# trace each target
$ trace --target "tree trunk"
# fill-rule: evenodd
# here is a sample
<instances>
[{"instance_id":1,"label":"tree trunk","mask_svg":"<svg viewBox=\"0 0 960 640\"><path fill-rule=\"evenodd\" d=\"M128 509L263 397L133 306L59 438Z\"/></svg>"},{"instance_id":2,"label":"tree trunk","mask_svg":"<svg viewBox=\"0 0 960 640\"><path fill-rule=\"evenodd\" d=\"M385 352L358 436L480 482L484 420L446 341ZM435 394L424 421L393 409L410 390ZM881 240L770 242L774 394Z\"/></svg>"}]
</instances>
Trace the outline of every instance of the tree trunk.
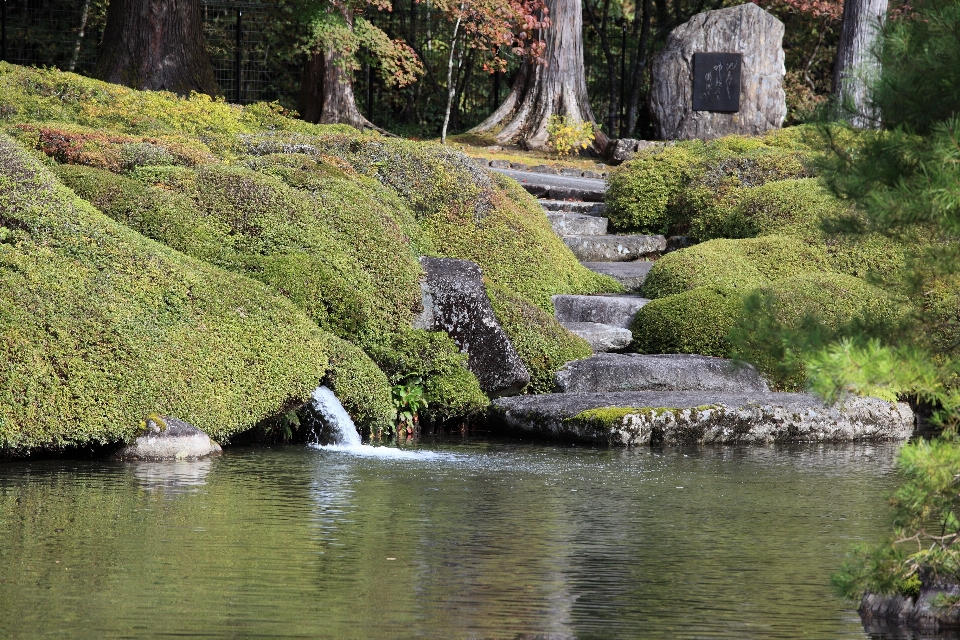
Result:
<instances>
[{"instance_id":1,"label":"tree trunk","mask_svg":"<svg viewBox=\"0 0 960 640\"><path fill-rule=\"evenodd\" d=\"M308 122L327 124L346 124L361 130L370 129L383 133L387 133L369 121L361 114L356 104L351 77L341 60L341 54L332 47L327 47L322 50L314 51L309 57L303 73L298 108L302 119ZM347 23L352 26L352 16L348 16Z\"/></svg>"},{"instance_id":2,"label":"tree trunk","mask_svg":"<svg viewBox=\"0 0 960 640\"><path fill-rule=\"evenodd\" d=\"M632 137L636 135L639 106L643 73L646 68L651 17L651 0L643 0L635 3L635 14L634 25L640 24L640 35L630 75L631 79L631 85L626 118L627 137Z\"/></svg>"},{"instance_id":3,"label":"tree trunk","mask_svg":"<svg viewBox=\"0 0 960 640\"><path fill-rule=\"evenodd\" d=\"M220 93L203 40L200 0L112 0L108 7L106 24L95 74L99 79L143 90L166 90L185 96L194 91L215 96Z\"/></svg>"},{"instance_id":4,"label":"tree trunk","mask_svg":"<svg viewBox=\"0 0 960 640\"><path fill-rule=\"evenodd\" d=\"M490 132L502 127L495 137L499 144L518 144L529 149L544 149L548 140L547 125L551 116L565 115L579 122L596 122L588 97L585 77L582 32L582 0L546 0L552 25L544 31L545 51L545 65L528 58L524 60L516 80L503 104L489 117L470 132L475 133ZM593 148L602 154L609 140L605 134L598 132Z\"/></svg>"},{"instance_id":5,"label":"tree trunk","mask_svg":"<svg viewBox=\"0 0 960 640\"><path fill-rule=\"evenodd\" d=\"M873 50L888 7L888 0L845 0L840 37L834 69L834 94L840 101L850 123L857 128L875 128L880 126L879 114L870 102L869 85L879 75L879 63L873 55Z\"/></svg>"}]
</instances>

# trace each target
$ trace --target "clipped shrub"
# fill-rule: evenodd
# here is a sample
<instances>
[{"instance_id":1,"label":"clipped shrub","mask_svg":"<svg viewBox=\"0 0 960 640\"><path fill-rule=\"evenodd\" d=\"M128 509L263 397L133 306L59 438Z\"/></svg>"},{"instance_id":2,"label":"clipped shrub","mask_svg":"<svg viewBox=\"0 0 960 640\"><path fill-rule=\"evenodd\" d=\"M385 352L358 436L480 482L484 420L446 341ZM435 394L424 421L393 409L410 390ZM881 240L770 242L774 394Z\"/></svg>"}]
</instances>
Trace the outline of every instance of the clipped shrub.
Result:
<instances>
[{"instance_id":1,"label":"clipped shrub","mask_svg":"<svg viewBox=\"0 0 960 640\"><path fill-rule=\"evenodd\" d=\"M762 287L745 301L744 311L731 335L737 356L754 364L771 378L779 388L787 390L802 389L806 380L801 355L814 351L831 342L847 336L871 336L892 334L905 312L905 305L882 290L859 278L839 273L807 273L777 280Z\"/></svg>"},{"instance_id":2,"label":"clipped shrub","mask_svg":"<svg viewBox=\"0 0 960 640\"><path fill-rule=\"evenodd\" d=\"M662 257L654 264L643 286L644 296L651 298L659 298L706 286L720 287L745 294L755 288L774 280L799 273L825 271L830 268L823 250L794 237L773 235L758 238L735 240L714 240L673 252Z\"/></svg>"},{"instance_id":3,"label":"clipped shrub","mask_svg":"<svg viewBox=\"0 0 960 640\"><path fill-rule=\"evenodd\" d=\"M811 176L810 157L812 150L793 138L774 135L753 138L731 136L708 142L684 141L665 147L644 150L612 173L606 199L608 206L607 214L615 229L657 233L690 233L693 221L700 217L713 218L720 217L739 201L743 189L777 181Z\"/></svg>"},{"instance_id":4,"label":"clipped shrub","mask_svg":"<svg viewBox=\"0 0 960 640\"><path fill-rule=\"evenodd\" d=\"M358 427L369 432L375 432L391 425L394 413L391 398L391 384L384 373L363 350L352 344L327 333L325 340L329 356L329 364L324 381L334 392Z\"/></svg>"},{"instance_id":5,"label":"clipped shrub","mask_svg":"<svg viewBox=\"0 0 960 640\"><path fill-rule=\"evenodd\" d=\"M114 442L134 437L144 416L153 413L177 416L223 439L304 400L327 372L329 359L327 338L302 312L260 283L184 256L107 218L63 186L37 160L5 136L0 136L0 300L0 395L0 449L9 453L39 448Z\"/></svg>"},{"instance_id":6,"label":"clipped shrub","mask_svg":"<svg viewBox=\"0 0 960 640\"><path fill-rule=\"evenodd\" d=\"M725 357L729 356L731 348L727 335L736 324L743 310L743 292L712 286L704 286L653 300L639 310L630 327L634 338L630 350L640 353L687 353Z\"/></svg>"}]
</instances>

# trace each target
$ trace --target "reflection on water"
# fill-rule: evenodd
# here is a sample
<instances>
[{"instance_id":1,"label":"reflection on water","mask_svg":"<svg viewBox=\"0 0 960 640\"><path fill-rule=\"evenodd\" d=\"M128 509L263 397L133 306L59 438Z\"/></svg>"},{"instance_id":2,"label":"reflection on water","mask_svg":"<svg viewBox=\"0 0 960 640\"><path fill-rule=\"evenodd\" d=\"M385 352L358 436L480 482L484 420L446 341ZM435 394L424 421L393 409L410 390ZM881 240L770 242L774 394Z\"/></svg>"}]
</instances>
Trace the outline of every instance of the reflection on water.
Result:
<instances>
[{"instance_id":1,"label":"reflection on water","mask_svg":"<svg viewBox=\"0 0 960 640\"><path fill-rule=\"evenodd\" d=\"M892 489L895 446L822 446L802 448L725 448L690 450L616 450L475 442L384 453L380 446L374 456L310 447L233 450L216 459L184 465L42 462L0 465L0 637L111 636L490 638L866 638L856 612L830 593L828 578L852 542L878 539L891 529L884 496Z\"/></svg>"},{"instance_id":2,"label":"reflection on water","mask_svg":"<svg viewBox=\"0 0 960 640\"><path fill-rule=\"evenodd\" d=\"M213 461L209 458L197 461L141 462L128 462L123 464L131 468L141 487L149 491L155 491L170 495L175 495L197 491L199 487L206 485L206 479L212 467Z\"/></svg>"}]
</instances>

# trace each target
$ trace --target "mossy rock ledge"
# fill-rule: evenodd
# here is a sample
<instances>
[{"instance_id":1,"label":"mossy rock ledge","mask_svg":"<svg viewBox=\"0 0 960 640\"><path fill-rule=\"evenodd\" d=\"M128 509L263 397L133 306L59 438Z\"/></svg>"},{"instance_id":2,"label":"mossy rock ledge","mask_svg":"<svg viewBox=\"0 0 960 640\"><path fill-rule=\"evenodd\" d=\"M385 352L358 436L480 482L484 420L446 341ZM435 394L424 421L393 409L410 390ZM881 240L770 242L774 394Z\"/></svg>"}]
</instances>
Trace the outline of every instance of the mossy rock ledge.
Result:
<instances>
[{"instance_id":1,"label":"mossy rock ledge","mask_svg":"<svg viewBox=\"0 0 960 640\"><path fill-rule=\"evenodd\" d=\"M954 579L931 576L922 576L919 593L914 595L865 593L862 597L859 612L866 632L873 636L913 638L932 638L955 637L941 634L960 631L960 608L954 605L960 598L960 584Z\"/></svg>"},{"instance_id":2,"label":"mossy rock ledge","mask_svg":"<svg viewBox=\"0 0 960 640\"><path fill-rule=\"evenodd\" d=\"M818 397L809 394L765 392L741 393L689 392L617 392L608 393L558 394L501 398L493 403L492 411L504 434L529 436L612 445L747 444L904 440L913 433L915 416L909 406L868 397L849 397L834 406L825 405Z\"/></svg>"}]
</instances>

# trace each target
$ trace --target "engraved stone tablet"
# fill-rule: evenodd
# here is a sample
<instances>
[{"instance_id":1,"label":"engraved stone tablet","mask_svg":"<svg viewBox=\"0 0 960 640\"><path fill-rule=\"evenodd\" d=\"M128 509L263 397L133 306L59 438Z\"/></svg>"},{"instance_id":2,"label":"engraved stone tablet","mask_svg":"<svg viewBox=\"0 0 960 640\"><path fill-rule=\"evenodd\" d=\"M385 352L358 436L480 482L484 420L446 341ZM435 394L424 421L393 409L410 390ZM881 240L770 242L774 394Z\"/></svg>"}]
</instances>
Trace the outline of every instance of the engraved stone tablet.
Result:
<instances>
[{"instance_id":1,"label":"engraved stone tablet","mask_svg":"<svg viewBox=\"0 0 960 640\"><path fill-rule=\"evenodd\" d=\"M741 53L695 53L693 57L693 81L692 110L697 111L726 112L738 112L740 108L741 68Z\"/></svg>"}]
</instances>

